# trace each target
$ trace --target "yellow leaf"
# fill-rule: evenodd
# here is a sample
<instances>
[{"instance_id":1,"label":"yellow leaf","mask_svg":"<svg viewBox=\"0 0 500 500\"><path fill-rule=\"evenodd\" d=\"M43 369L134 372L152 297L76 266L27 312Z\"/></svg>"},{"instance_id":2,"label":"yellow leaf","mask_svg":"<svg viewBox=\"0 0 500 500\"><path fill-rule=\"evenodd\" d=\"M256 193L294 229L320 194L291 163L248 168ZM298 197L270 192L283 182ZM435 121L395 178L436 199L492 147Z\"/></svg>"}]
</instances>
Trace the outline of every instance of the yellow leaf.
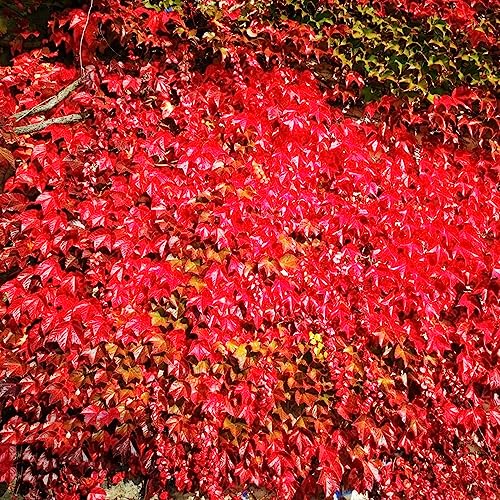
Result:
<instances>
[{"instance_id":1,"label":"yellow leaf","mask_svg":"<svg viewBox=\"0 0 500 500\"><path fill-rule=\"evenodd\" d=\"M230 421L229 418L226 417L223 424L223 428L229 430L230 434L231 433L234 438L238 437L241 433L244 427L240 424L235 424Z\"/></svg>"},{"instance_id":2,"label":"yellow leaf","mask_svg":"<svg viewBox=\"0 0 500 500\"><path fill-rule=\"evenodd\" d=\"M224 47L220 47L219 50L221 54L221 58L223 62L224 62L228 55L229 55L229 51L225 48Z\"/></svg>"},{"instance_id":3,"label":"yellow leaf","mask_svg":"<svg viewBox=\"0 0 500 500\"><path fill-rule=\"evenodd\" d=\"M272 419L268 418L266 418L265 423L266 428L268 429L269 433L272 433L273 431L273 423Z\"/></svg>"},{"instance_id":4,"label":"yellow leaf","mask_svg":"<svg viewBox=\"0 0 500 500\"><path fill-rule=\"evenodd\" d=\"M0 16L0 35L2 35L2 36L7 33L8 33L9 29L9 26L6 20L3 16Z\"/></svg>"},{"instance_id":5,"label":"yellow leaf","mask_svg":"<svg viewBox=\"0 0 500 500\"><path fill-rule=\"evenodd\" d=\"M429 362L431 365L436 366L437 366L439 362L437 358L433 356L429 355L427 355L424 357L424 361Z\"/></svg>"},{"instance_id":6,"label":"yellow leaf","mask_svg":"<svg viewBox=\"0 0 500 500\"><path fill-rule=\"evenodd\" d=\"M271 355L278 347L278 345L276 341L277 340L272 340L269 344L268 346L268 350Z\"/></svg>"},{"instance_id":7,"label":"yellow leaf","mask_svg":"<svg viewBox=\"0 0 500 500\"><path fill-rule=\"evenodd\" d=\"M252 352L260 352L261 350L261 345L260 341L256 340L249 342L250 349L251 347Z\"/></svg>"},{"instance_id":8,"label":"yellow leaf","mask_svg":"<svg viewBox=\"0 0 500 500\"><path fill-rule=\"evenodd\" d=\"M83 369L77 369L70 374L69 379L78 387L82 385L85 379L85 375L84 374Z\"/></svg>"},{"instance_id":9,"label":"yellow leaf","mask_svg":"<svg viewBox=\"0 0 500 500\"><path fill-rule=\"evenodd\" d=\"M292 254L284 254L279 260L279 262L282 268L286 270L291 270L296 268L298 264L298 258Z\"/></svg>"},{"instance_id":10,"label":"yellow leaf","mask_svg":"<svg viewBox=\"0 0 500 500\"><path fill-rule=\"evenodd\" d=\"M178 319L180 320L177 320L173 323L172 323L174 330L185 330L188 328L188 324L186 324L182 319Z\"/></svg>"},{"instance_id":11,"label":"yellow leaf","mask_svg":"<svg viewBox=\"0 0 500 500\"><path fill-rule=\"evenodd\" d=\"M394 354L396 359L402 359L405 367L407 367L407 358L406 353L398 344L395 349L395 354Z\"/></svg>"},{"instance_id":12,"label":"yellow leaf","mask_svg":"<svg viewBox=\"0 0 500 500\"><path fill-rule=\"evenodd\" d=\"M196 374L204 374L208 372L209 366L208 362L205 360L203 360L199 362L193 368L193 372Z\"/></svg>"},{"instance_id":13,"label":"yellow leaf","mask_svg":"<svg viewBox=\"0 0 500 500\"><path fill-rule=\"evenodd\" d=\"M275 414L277 414L279 418L282 422L289 420L290 416L290 414L283 410L283 408L279 405L277 405L275 409L274 409L272 413Z\"/></svg>"},{"instance_id":14,"label":"yellow leaf","mask_svg":"<svg viewBox=\"0 0 500 500\"><path fill-rule=\"evenodd\" d=\"M191 260L187 260L185 264L185 272L191 273L194 274L199 274L201 270L201 266L197 263Z\"/></svg>"},{"instance_id":15,"label":"yellow leaf","mask_svg":"<svg viewBox=\"0 0 500 500\"><path fill-rule=\"evenodd\" d=\"M107 405L113 399L116 393L115 389L112 384L108 384L102 393L102 399L106 401Z\"/></svg>"},{"instance_id":16,"label":"yellow leaf","mask_svg":"<svg viewBox=\"0 0 500 500\"><path fill-rule=\"evenodd\" d=\"M226 250L222 250L218 252L212 249L213 248L208 248L206 251L206 256L208 260L214 261L220 263L222 263L226 257L230 252L231 251Z\"/></svg>"},{"instance_id":17,"label":"yellow leaf","mask_svg":"<svg viewBox=\"0 0 500 500\"><path fill-rule=\"evenodd\" d=\"M306 428L306 425L302 417L299 417L295 423L295 427L296 426L300 428Z\"/></svg>"},{"instance_id":18,"label":"yellow leaf","mask_svg":"<svg viewBox=\"0 0 500 500\"><path fill-rule=\"evenodd\" d=\"M366 451L358 444L357 444L352 451L351 457L352 456L359 458L361 460L363 460L366 455Z\"/></svg>"},{"instance_id":19,"label":"yellow leaf","mask_svg":"<svg viewBox=\"0 0 500 500\"><path fill-rule=\"evenodd\" d=\"M196 276L192 276L189 281L188 284L194 287L196 290L198 292L203 289L206 285L206 284L203 280Z\"/></svg>"},{"instance_id":20,"label":"yellow leaf","mask_svg":"<svg viewBox=\"0 0 500 500\"><path fill-rule=\"evenodd\" d=\"M278 238L278 240L281 244L283 248L283 251L287 252L287 251L295 249L296 245L296 242L290 237L285 234L281 234Z\"/></svg>"},{"instance_id":21,"label":"yellow leaf","mask_svg":"<svg viewBox=\"0 0 500 500\"><path fill-rule=\"evenodd\" d=\"M289 361L287 361L283 363L280 363L280 372L283 374L288 374L293 376L297 371L297 369L298 369L296 364Z\"/></svg>"},{"instance_id":22,"label":"yellow leaf","mask_svg":"<svg viewBox=\"0 0 500 500\"><path fill-rule=\"evenodd\" d=\"M176 269L182 268L184 265L184 260L179 259L172 256L168 256L167 259L166 259L173 268Z\"/></svg>"},{"instance_id":23,"label":"yellow leaf","mask_svg":"<svg viewBox=\"0 0 500 500\"><path fill-rule=\"evenodd\" d=\"M237 349L239 344L232 340L228 340L230 341L227 341L226 346L227 350L232 353Z\"/></svg>"},{"instance_id":24,"label":"yellow leaf","mask_svg":"<svg viewBox=\"0 0 500 500\"><path fill-rule=\"evenodd\" d=\"M277 271L276 267L273 261L266 257L266 258L262 259L258 264L258 268L260 269L264 269L267 275Z\"/></svg>"},{"instance_id":25,"label":"yellow leaf","mask_svg":"<svg viewBox=\"0 0 500 500\"><path fill-rule=\"evenodd\" d=\"M111 359L113 359L118 349L118 345L111 343L106 343L105 346L106 351Z\"/></svg>"},{"instance_id":26,"label":"yellow leaf","mask_svg":"<svg viewBox=\"0 0 500 500\"><path fill-rule=\"evenodd\" d=\"M143 379L142 369L138 366L129 367L125 366L121 366L116 369L117 372L121 374L123 379L126 384L135 379L141 382Z\"/></svg>"},{"instance_id":27,"label":"yellow leaf","mask_svg":"<svg viewBox=\"0 0 500 500\"><path fill-rule=\"evenodd\" d=\"M233 356L237 359L240 370L243 370L247 357L247 353L246 346L244 345L239 345L235 351L234 350Z\"/></svg>"},{"instance_id":28,"label":"yellow leaf","mask_svg":"<svg viewBox=\"0 0 500 500\"><path fill-rule=\"evenodd\" d=\"M153 345L152 353L154 354L167 351L167 345L165 339L160 335L153 335L155 334L151 335L147 338L147 342L151 342Z\"/></svg>"},{"instance_id":29,"label":"yellow leaf","mask_svg":"<svg viewBox=\"0 0 500 500\"><path fill-rule=\"evenodd\" d=\"M181 412L180 408L176 405L169 405L168 410L169 413L176 415L181 414Z\"/></svg>"},{"instance_id":30,"label":"yellow leaf","mask_svg":"<svg viewBox=\"0 0 500 500\"><path fill-rule=\"evenodd\" d=\"M127 384L128 384L130 379L129 377L128 370L126 367L118 366L115 371L122 376L123 381Z\"/></svg>"},{"instance_id":31,"label":"yellow leaf","mask_svg":"<svg viewBox=\"0 0 500 500\"><path fill-rule=\"evenodd\" d=\"M162 317L160 313L156 311L150 313L151 320L152 326L167 326L170 322L167 318L163 317Z\"/></svg>"},{"instance_id":32,"label":"yellow leaf","mask_svg":"<svg viewBox=\"0 0 500 500\"><path fill-rule=\"evenodd\" d=\"M354 350L352 346L350 345L344 348L343 352L353 355L354 354Z\"/></svg>"},{"instance_id":33,"label":"yellow leaf","mask_svg":"<svg viewBox=\"0 0 500 500\"><path fill-rule=\"evenodd\" d=\"M252 188L247 188L243 189L239 188L237 190L237 194L240 200L241 199L245 199L252 200L253 198L253 193L251 189Z\"/></svg>"},{"instance_id":34,"label":"yellow leaf","mask_svg":"<svg viewBox=\"0 0 500 500\"><path fill-rule=\"evenodd\" d=\"M391 378L387 377L382 377L378 379L379 386L380 385L386 393L388 391L394 386L394 382Z\"/></svg>"},{"instance_id":35,"label":"yellow leaf","mask_svg":"<svg viewBox=\"0 0 500 500\"><path fill-rule=\"evenodd\" d=\"M143 379L142 369L138 366L133 366L135 367L131 367L129 371L129 376L130 380L135 379L141 382Z\"/></svg>"},{"instance_id":36,"label":"yellow leaf","mask_svg":"<svg viewBox=\"0 0 500 500\"><path fill-rule=\"evenodd\" d=\"M164 101L162 105L161 104L161 108L163 112L163 116L164 118L168 117L172 113L175 108L174 107L170 101Z\"/></svg>"}]
</instances>

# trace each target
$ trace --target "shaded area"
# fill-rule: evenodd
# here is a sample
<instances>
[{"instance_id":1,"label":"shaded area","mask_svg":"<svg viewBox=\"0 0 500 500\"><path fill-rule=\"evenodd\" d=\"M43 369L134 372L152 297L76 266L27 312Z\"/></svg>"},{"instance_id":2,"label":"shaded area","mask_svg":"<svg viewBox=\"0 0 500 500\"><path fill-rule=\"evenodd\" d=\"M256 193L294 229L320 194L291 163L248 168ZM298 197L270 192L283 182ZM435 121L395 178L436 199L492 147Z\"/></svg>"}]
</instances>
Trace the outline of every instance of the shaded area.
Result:
<instances>
[{"instance_id":1,"label":"shaded area","mask_svg":"<svg viewBox=\"0 0 500 500\"><path fill-rule=\"evenodd\" d=\"M42 46L42 40L48 36L48 23L53 14L64 9L81 6L84 2L72 0L63 0L43 2L39 0L10 1L2 0L0 3L0 65L9 65L13 55Z\"/></svg>"}]
</instances>

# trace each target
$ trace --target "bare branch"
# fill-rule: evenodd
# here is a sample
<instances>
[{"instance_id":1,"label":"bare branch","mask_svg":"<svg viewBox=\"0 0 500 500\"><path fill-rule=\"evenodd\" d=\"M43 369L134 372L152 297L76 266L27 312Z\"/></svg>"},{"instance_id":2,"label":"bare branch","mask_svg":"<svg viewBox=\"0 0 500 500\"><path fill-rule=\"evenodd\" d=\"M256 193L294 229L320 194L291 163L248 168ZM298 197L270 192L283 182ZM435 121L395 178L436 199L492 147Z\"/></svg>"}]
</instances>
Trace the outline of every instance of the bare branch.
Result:
<instances>
[{"instance_id":1,"label":"bare branch","mask_svg":"<svg viewBox=\"0 0 500 500\"><path fill-rule=\"evenodd\" d=\"M76 80L53 96L41 103L27 110L22 111L11 116L13 117L17 122L24 118L35 114L42 113L49 110L53 108L63 100L77 88L85 80L85 75Z\"/></svg>"},{"instance_id":2,"label":"bare branch","mask_svg":"<svg viewBox=\"0 0 500 500\"><path fill-rule=\"evenodd\" d=\"M16 127L13 129L16 134L31 134L35 132L39 131L51 125L56 124L65 124L77 122L81 121L85 118L80 114L71 114L65 116L48 119L37 123L31 124L24 126Z\"/></svg>"}]
</instances>

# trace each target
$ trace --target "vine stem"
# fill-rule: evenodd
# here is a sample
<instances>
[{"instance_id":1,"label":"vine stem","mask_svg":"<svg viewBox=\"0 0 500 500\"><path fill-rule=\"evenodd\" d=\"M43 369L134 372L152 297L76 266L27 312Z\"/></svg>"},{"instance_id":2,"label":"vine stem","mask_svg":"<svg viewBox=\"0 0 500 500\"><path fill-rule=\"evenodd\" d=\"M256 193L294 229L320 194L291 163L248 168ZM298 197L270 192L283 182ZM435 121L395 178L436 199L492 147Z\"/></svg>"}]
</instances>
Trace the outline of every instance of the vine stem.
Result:
<instances>
[{"instance_id":1,"label":"vine stem","mask_svg":"<svg viewBox=\"0 0 500 500\"><path fill-rule=\"evenodd\" d=\"M94 0L90 0L90 4L85 23L82 33L79 46L79 59L81 75L83 76L85 72L83 64L82 56L83 42L86 31L90 20L90 16L93 8L94 2Z\"/></svg>"}]
</instances>

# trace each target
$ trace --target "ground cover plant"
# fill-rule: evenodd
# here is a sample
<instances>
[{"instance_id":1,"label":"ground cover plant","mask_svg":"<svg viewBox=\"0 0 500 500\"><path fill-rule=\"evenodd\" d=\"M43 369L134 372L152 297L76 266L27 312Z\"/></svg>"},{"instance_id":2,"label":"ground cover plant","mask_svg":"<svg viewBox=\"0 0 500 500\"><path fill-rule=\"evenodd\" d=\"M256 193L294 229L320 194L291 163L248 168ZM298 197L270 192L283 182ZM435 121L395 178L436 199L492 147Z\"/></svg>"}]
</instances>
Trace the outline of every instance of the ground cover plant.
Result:
<instances>
[{"instance_id":1,"label":"ground cover plant","mask_svg":"<svg viewBox=\"0 0 500 500\"><path fill-rule=\"evenodd\" d=\"M141 478L144 498L168 498L171 490L199 491L216 500L255 486L284 499L331 498L339 491L356 489L376 498L492 499L499 495L500 355L499 316L500 242L498 2L400 2L182 1L140 2L96 0L90 12L87 5L53 14L48 37L34 50L23 49L0 73L1 130L0 261L0 480L24 498L105 499L104 484ZM17 114L43 103L83 75L58 104L32 116Z\"/></svg>"}]
</instances>

